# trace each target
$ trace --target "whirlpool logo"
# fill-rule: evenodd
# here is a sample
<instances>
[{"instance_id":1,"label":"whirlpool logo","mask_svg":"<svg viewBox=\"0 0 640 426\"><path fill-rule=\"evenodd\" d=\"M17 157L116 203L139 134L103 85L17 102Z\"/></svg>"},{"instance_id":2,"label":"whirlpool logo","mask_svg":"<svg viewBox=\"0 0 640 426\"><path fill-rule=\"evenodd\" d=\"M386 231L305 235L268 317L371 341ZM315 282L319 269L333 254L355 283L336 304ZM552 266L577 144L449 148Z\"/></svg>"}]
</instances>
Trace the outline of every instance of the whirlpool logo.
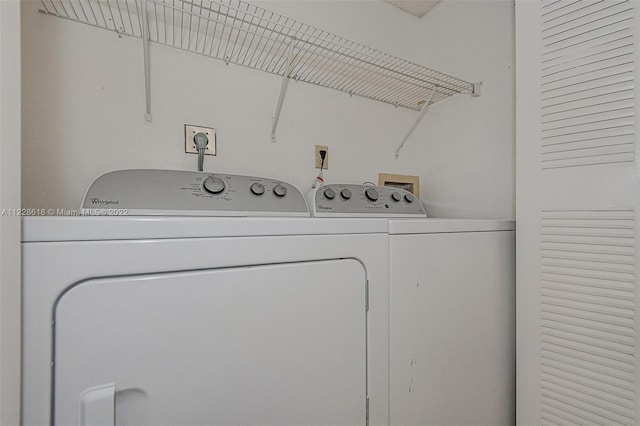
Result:
<instances>
[{"instance_id":1,"label":"whirlpool logo","mask_svg":"<svg viewBox=\"0 0 640 426\"><path fill-rule=\"evenodd\" d=\"M97 198L91 198L91 204L93 205L106 206L113 205L117 205L119 204L119 200L108 200Z\"/></svg>"}]
</instances>

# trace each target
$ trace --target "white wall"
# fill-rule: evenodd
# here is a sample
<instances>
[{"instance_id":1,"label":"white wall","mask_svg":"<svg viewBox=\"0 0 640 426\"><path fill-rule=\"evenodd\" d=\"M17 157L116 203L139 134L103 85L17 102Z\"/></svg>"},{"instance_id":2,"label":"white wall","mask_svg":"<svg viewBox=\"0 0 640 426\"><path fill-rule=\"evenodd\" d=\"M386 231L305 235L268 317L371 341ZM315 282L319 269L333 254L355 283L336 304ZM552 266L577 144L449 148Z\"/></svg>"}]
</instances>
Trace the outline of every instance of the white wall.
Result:
<instances>
[{"instance_id":1,"label":"white wall","mask_svg":"<svg viewBox=\"0 0 640 426\"><path fill-rule=\"evenodd\" d=\"M0 1L0 210L4 212L0 217L0 425L18 425L20 420L20 355L21 339L20 326L21 322L20 249L20 217L12 210L20 208L20 5L18 0Z\"/></svg>"},{"instance_id":2,"label":"white wall","mask_svg":"<svg viewBox=\"0 0 640 426\"><path fill-rule=\"evenodd\" d=\"M416 117L415 112L305 84L291 82L280 119L277 144L269 143L270 128L281 80L275 76L153 44L151 54L153 125L145 125L141 41L37 13L39 2L23 2L23 95L25 104L23 122L23 202L27 208L77 208L85 189L96 176L114 169L133 168L195 169L196 156L183 154L183 123L215 127L218 133L218 156L205 159L205 170L242 174L263 175L286 180L306 191L317 172L313 167L313 145L329 145L331 164L324 178L331 182L377 182L378 171L421 176L421 195L431 215L445 216L514 217L514 146L513 1L445 1L420 20L381 1L262 1L262 6L371 46L470 81L484 81L482 97L462 95L435 105L402 151L397 161L392 153Z\"/></svg>"}]
</instances>

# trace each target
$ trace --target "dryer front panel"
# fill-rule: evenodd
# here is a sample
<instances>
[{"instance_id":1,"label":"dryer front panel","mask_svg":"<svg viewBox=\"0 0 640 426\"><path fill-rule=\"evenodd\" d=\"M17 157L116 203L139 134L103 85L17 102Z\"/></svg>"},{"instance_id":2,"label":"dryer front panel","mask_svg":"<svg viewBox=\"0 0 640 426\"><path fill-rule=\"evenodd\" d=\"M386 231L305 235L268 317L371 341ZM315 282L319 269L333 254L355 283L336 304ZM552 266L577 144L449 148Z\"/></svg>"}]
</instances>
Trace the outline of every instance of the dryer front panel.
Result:
<instances>
[{"instance_id":1,"label":"dryer front panel","mask_svg":"<svg viewBox=\"0 0 640 426\"><path fill-rule=\"evenodd\" d=\"M57 425L98 423L103 424L227 425L232 424L259 425L353 425L365 423L367 384L366 362L367 356L365 297L366 277L362 264L355 260L343 259L208 270L192 272L95 279L80 283L65 293L56 304L54 332L54 418Z\"/></svg>"}]
</instances>

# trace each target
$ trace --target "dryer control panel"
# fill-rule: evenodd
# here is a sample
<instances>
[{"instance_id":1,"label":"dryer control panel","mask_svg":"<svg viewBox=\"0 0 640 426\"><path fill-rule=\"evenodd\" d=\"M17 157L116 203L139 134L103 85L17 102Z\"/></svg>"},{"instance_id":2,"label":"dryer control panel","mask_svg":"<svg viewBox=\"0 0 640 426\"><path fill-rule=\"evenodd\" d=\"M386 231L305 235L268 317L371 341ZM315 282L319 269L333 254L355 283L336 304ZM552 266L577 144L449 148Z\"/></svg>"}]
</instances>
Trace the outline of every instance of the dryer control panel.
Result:
<instances>
[{"instance_id":1,"label":"dryer control panel","mask_svg":"<svg viewBox=\"0 0 640 426\"><path fill-rule=\"evenodd\" d=\"M304 197L297 188L285 182L268 178L201 172L137 169L139 170L120 170L104 174L95 180L86 191L81 207L82 215L169 215L210 216L310 216Z\"/></svg>"},{"instance_id":2,"label":"dryer control panel","mask_svg":"<svg viewBox=\"0 0 640 426\"><path fill-rule=\"evenodd\" d=\"M426 212L420 201L410 192L399 188L352 184L327 184L311 190L306 196L313 216L322 217L426 217Z\"/></svg>"}]
</instances>

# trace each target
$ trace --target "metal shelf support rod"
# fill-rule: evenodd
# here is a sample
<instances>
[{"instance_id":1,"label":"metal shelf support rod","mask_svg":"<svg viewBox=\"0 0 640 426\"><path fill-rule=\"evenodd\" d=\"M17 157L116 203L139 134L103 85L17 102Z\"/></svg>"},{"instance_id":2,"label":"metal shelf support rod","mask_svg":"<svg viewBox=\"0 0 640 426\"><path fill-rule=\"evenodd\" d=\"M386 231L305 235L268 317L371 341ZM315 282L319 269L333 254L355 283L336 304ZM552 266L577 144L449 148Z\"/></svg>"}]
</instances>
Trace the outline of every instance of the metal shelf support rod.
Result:
<instances>
[{"instance_id":1,"label":"metal shelf support rod","mask_svg":"<svg viewBox=\"0 0 640 426\"><path fill-rule=\"evenodd\" d=\"M295 44L295 39L291 38L289 42L286 67L283 75L283 79L281 85L279 96L273 121L271 133L271 142L274 143L276 142L276 131L287 87L290 79L289 76L291 69L292 60L293 56L293 51Z\"/></svg>"},{"instance_id":2,"label":"metal shelf support rod","mask_svg":"<svg viewBox=\"0 0 640 426\"><path fill-rule=\"evenodd\" d=\"M143 49L144 71L146 105L145 120L148 124L152 122L151 105L150 73L149 56L149 41L148 28L147 5L147 0L142 0L141 5L142 11L141 34L142 43Z\"/></svg>"},{"instance_id":3,"label":"metal shelf support rod","mask_svg":"<svg viewBox=\"0 0 640 426\"><path fill-rule=\"evenodd\" d=\"M422 120L426 114L430 106L430 102L437 90L437 86L434 86L431 91L422 108L416 120L400 144L396 149L394 155L395 153L395 159L398 159L400 150L401 150L406 142Z\"/></svg>"}]
</instances>

